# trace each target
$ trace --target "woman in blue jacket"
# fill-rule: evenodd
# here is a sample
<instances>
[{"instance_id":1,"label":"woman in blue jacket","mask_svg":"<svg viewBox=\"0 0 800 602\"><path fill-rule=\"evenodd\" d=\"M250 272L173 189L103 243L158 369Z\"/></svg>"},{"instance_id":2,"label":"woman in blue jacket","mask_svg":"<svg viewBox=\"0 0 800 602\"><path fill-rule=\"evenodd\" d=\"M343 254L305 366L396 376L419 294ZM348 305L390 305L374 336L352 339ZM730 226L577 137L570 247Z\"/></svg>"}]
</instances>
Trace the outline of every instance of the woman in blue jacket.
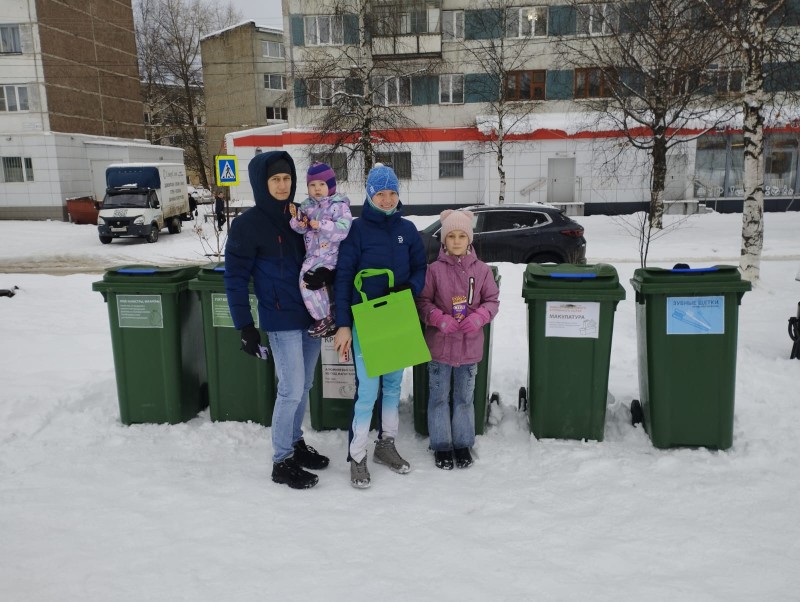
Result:
<instances>
[{"instance_id":1,"label":"woman in blue jacket","mask_svg":"<svg viewBox=\"0 0 800 602\"><path fill-rule=\"evenodd\" d=\"M340 246L335 285L336 324L339 326L333 344L342 356L348 354L352 344L356 374L356 395L349 437L348 459L351 466L351 485L357 488L370 487L370 477L367 465L367 446L372 414L379 392L382 393L379 433L373 456L374 462L386 465L397 473L408 473L411 465L397 453L394 442L398 431L400 387L403 373L403 369L378 377L368 378L350 307L361 302L361 297L354 285L355 276L360 270L370 268L388 268L394 272L394 290L410 288L414 297L421 292L425 283L426 259L423 242L413 223L401 217L398 179L392 168L379 164L369 172L367 180L367 195L360 218L354 221L348 236ZM370 300L388 293L388 279L384 276L375 276L364 279L362 289Z\"/></svg>"},{"instance_id":2,"label":"woman in blue jacket","mask_svg":"<svg viewBox=\"0 0 800 602\"><path fill-rule=\"evenodd\" d=\"M295 194L297 178L294 163L289 154L282 150L256 155L249 163L249 176L256 206L235 219L231 224L226 245L224 282L234 327L241 330L242 349L247 353L263 360L267 359L268 349L261 345L261 337L250 312L249 287L251 279L258 302L258 315L261 329L266 331L275 362L278 388L272 419L273 467L271 480L299 489L316 486L318 476L303 469L324 469L330 461L304 442L302 424L320 350L320 340L311 338L307 331L313 320L306 309L298 285L300 270L305 254L304 239L290 228L290 205Z\"/></svg>"}]
</instances>

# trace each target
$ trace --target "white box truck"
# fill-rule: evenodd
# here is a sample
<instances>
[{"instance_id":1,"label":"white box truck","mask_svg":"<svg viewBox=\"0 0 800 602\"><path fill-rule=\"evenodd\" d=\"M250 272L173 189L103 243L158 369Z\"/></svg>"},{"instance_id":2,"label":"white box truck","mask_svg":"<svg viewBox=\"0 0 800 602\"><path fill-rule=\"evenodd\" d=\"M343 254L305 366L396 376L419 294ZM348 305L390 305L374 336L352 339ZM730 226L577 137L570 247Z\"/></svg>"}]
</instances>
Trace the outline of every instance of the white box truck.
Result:
<instances>
[{"instance_id":1,"label":"white box truck","mask_svg":"<svg viewBox=\"0 0 800 602\"><path fill-rule=\"evenodd\" d=\"M185 169L182 163L120 163L109 165L106 169L106 192L98 219L99 242L107 244L117 237L143 237L150 243L157 242L161 228L167 227L170 234L180 233L183 220L191 219Z\"/></svg>"}]
</instances>

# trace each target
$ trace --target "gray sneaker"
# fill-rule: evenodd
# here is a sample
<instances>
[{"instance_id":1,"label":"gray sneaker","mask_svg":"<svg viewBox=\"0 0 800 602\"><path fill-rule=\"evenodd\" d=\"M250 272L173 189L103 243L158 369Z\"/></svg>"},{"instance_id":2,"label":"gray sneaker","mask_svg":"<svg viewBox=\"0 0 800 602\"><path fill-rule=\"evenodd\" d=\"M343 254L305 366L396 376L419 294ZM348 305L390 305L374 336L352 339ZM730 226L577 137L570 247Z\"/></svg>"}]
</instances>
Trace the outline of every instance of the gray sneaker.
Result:
<instances>
[{"instance_id":1,"label":"gray sneaker","mask_svg":"<svg viewBox=\"0 0 800 602\"><path fill-rule=\"evenodd\" d=\"M393 471L402 474L410 472L410 464L400 456L396 449L394 438L388 438L380 439L376 441L375 449L373 458L374 462L388 466Z\"/></svg>"},{"instance_id":2,"label":"gray sneaker","mask_svg":"<svg viewBox=\"0 0 800 602\"><path fill-rule=\"evenodd\" d=\"M360 463L352 459L350 461L351 485L356 488L364 489L370 487L370 475L367 466L367 456L366 454Z\"/></svg>"}]
</instances>

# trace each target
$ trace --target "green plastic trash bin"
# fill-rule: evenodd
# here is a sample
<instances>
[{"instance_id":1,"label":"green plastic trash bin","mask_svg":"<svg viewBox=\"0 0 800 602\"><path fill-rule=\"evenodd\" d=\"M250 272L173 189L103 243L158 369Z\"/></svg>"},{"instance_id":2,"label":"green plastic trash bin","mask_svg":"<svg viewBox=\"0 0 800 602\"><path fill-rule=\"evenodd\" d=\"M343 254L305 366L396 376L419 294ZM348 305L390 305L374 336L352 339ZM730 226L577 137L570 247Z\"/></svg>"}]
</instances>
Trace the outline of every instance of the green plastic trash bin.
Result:
<instances>
[{"instance_id":1,"label":"green plastic trash bin","mask_svg":"<svg viewBox=\"0 0 800 602\"><path fill-rule=\"evenodd\" d=\"M645 427L654 446L660 448L691 446L726 449L732 445L738 324L738 308L743 294L751 289L750 283L742 279L736 266L720 265L708 268L690 269L639 268L635 272L631 281L636 293L638 357L640 400L632 405L632 415L643 414Z\"/></svg>"},{"instance_id":2,"label":"green plastic trash bin","mask_svg":"<svg viewBox=\"0 0 800 602\"><path fill-rule=\"evenodd\" d=\"M488 417L488 411L491 395L489 386L491 369L491 353L492 329L491 322L483 327L484 333L483 359L478 363L474 391L475 434L480 435L484 434ZM412 389L413 399L414 427L417 433L423 436L429 436L427 420L427 415L429 392L428 363L413 366L413 385ZM492 264L491 268L495 281L499 289L500 279L497 267ZM450 400L452 413L452 380L451 376L451 395Z\"/></svg>"},{"instance_id":3,"label":"green plastic trash bin","mask_svg":"<svg viewBox=\"0 0 800 602\"><path fill-rule=\"evenodd\" d=\"M191 419L208 404L206 369L203 354L203 334L201 308L196 296L188 290L188 283L198 272L197 266L161 267L131 265L107 270L101 281L93 282L92 289L101 293L108 305L111 336L121 420L124 424L143 423L178 423Z\"/></svg>"},{"instance_id":4,"label":"green plastic trash bin","mask_svg":"<svg viewBox=\"0 0 800 602\"><path fill-rule=\"evenodd\" d=\"M250 421L270 427L277 390L274 361L271 355L266 361L255 358L241 351L241 339L239 331L235 329L229 308L224 285L224 263L216 263L201 267L196 278L189 282L189 289L195 291L200 296L202 308L205 345L205 354L208 378L210 418L214 421ZM251 311L256 327L258 327L257 299L251 290L250 301Z\"/></svg>"},{"instance_id":5,"label":"green plastic trash bin","mask_svg":"<svg viewBox=\"0 0 800 602\"><path fill-rule=\"evenodd\" d=\"M317 364L313 386L309 393L309 404L311 424L312 428L318 431L336 429L348 430L352 422L353 401L356 393L355 378L355 368L351 357L345 362L341 362L338 355L333 346L333 337L322 338L320 360ZM373 414L373 429L375 425L375 418Z\"/></svg>"},{"instance_id":6,"label":"green plastic trash bin","mask_svg":"<svg viewBox=\"0 0 800 602\"><path fill-rule=\"evenodd\" d=\"M547 438L603 440L614 313L618 302L626 297L614 267L606 264L585 265L569 264L529 264L524 274L522 295L528 306L528 341L529 345L528 404L530 430L538 438Z\"/></svg>"}]
</instances>

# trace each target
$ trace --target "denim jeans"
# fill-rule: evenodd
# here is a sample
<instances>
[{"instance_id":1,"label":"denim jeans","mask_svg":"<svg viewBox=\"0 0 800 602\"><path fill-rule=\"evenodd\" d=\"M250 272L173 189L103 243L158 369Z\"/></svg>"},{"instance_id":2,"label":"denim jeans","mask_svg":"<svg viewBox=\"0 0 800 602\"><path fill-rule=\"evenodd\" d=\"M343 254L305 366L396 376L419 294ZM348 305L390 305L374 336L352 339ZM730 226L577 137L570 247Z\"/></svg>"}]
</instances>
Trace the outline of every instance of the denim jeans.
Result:
<instances>
[{"instance_id":1,"label":"denim jeans","mask_svg":"<svg viewBox=\"0 0 800 602\"><path fill-rule=\"evenodd\" d=\"M293 444L303 437L302 424L311 388L313 383L316 364L320 354L321 340L309 336L306 330L292 330L288 331L271 331L267 333L275 363L277 380L277 395L272 417L273 462L280 462L294 454Z\"/></svg>"},{"instance_id":2,"label":"denim jeans","mask_svg":"<svg viewBox=\"0 0 800 602\"><path fill-rule=\"evenodd\" d=\"M432 360L428 365L429 380L428 425L431 449L435 451L448 451L454 449L473 447L475 441L474 410L474 392L477 364L471 364L455 367ZM454 376L452 418L450 407L451 372Z\"/></svg>"},{"instance_id":3,"label":"denim jeans","mask_svg":"<svg viewBox=\"0 0 800 602\"><path fill-rule=\"evenodd\" d=\"M373 410L379 394L381 392L381 412L379 430L379 437L397 437L399 425L399 402L403 369L392 372L379 377L368 377L361 348L355 327L352 331L353 340L352 344L356 375L357 391L354 409L354 416L349 435L350 440L348 457L360 462L366 452Z\"/></svg>"}]
</instances>

